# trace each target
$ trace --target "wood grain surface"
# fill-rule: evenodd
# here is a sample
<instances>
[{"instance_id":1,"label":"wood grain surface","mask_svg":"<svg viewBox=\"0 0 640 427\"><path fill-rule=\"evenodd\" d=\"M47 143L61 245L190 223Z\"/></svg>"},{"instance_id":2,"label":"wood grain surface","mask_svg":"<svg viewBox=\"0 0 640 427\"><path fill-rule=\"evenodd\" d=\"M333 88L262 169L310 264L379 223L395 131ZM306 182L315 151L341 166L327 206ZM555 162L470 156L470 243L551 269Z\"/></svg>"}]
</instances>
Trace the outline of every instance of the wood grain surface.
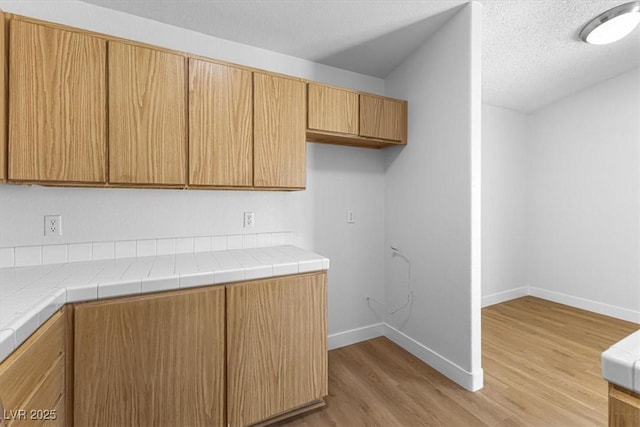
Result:
<instances>
[{"instance_id":1,"label":"wood grain surface","mask_svg":"<svg viewBox=\"0 0 640 427\"><path fill-rule=\"evenodd\" d=\"M249 71L201 60L189 59L189 184L208 186L251 186L253 182L253 146L252 75Z\"/></svg>"},{"instance_id":2,"label":"wood grain surface","mask_svg":"<svg viewBox=\"0 0 640 427\"><path fill-rule=\"evenodd\" d=\"M607 382L601 377L600 356L602 351L637 329L638 325L531 297L525 297L483 309L482 322L484 389L474 393L467 391L384 337L329 351L329 394L326 408L279 424L289 426L365 426L369 427L408 426L501 426L578 427L607 425Z\"/></svg>"},{"instance_id":3,"label":"wood grain surface","mask_svg":"<svg viewBox=\"0 0 640 427\"><path fill-rule=\"evenodd\" d=\"M186 79L186 59L182 56L114 41L108 43L109 74L109 160L110 182L117 183L174 185L186 183L186 118L187 114Z\"/></svg>"},{"instance_id":4,"label":"wood grain surface","mask_svg":"<svg viewBox=\"0 0 640 427\"><path fill-rule=\"evenodd\" d=\"M387 98L362 94L360 97L360 135L367 137L378 138L403 142L406 143L406 122L407 124L406 112L407 104L403 101L398 101Z\"/></svg>"},{"instance_id":5,"label":"wood grain surface","mask_svg":"<svg viewBox=\"0 0 640 427\"><path fill-rule=\"evenodd\" d=\"M264 280L227 286L227 421L230 426L243 426L258 422L311 402L317 401L327 394L326 301L325 273Z\"/></svg>"},{"instance_id":6,"label":"wood grain surface","mask_svg":"<svg viewBox=\"0 0 640 427\"><path fill-rule=\"evenodd\" d=\"M8 37L7 30L8 32L7 14L0 12L0 182L5 182L7 178L7 136L8 132L7 125L7 118L8 80L8 60L7 47Z\"/></svg>"},{"instance_id":7,"label":"wood grain surface","mask_svg":"<svg viewBox=\"0 0 640 427\"><path fill-rule=\"evenodd\" d=\"M306 87L304 82L268 74L254 73L254 187L281 188L304 188L306 184L306 143L305 139L306 117Z\"/></svg>"},{"instance_id":8,"label":"wood grain surface","mask_svg":"<svg viewBox=\"0 0 640 427\"><path fill-rule=\"evenodd\" d=\"M308 83L308 129L357 135L359 130L359 95L356 93L328 86L312 83Z\"/></svg>"},{"instance_id":9,"label":"wood grain surface","mask_svg":"<svg viewBox=\"0 0 640 427\"><path fill-rule=\"evenodd\" d=\"M205 289L198 289L96 302L76 305L75 314L75 426L224 426L225 310L225 287L209 287Z\"/></svg>"},{"instance_id":10,"label":"wood grain surface","mask_svg":"<svg viewBox=\"0 0 640 427\"><path fill-rule=\"evenodd\" d=\"M10 23L9 122L9 178L17 180L93 182L106 182L106 41L82 34L14 20Z\"/></svg>"},{"instance_id":11,"label":"wood grain surface","mask_svg":"<svg viewBox=\"0 0 640 427\"><path fill-rule=\"evenodd\" d=\"M609 427L635 427L640 426L640 395L610 384L609 387Z\"/></svg>"},{"instance_id":12,"label":"wood grain surface","mask_svg":"<svg viewBox=\"0 0 640 427\"><path fill-rule=\"evenodd\" d=\"M64 333L65 319L61 312L57 312L6 359L0 365L0 398L3 402L5 410L16 410L23 409L51 372L55 372L51 375L64 374L64 365L59 362L64 353ZM55 366L59 367L60 372L52 370Z\"/></svg>"}]
</instances>

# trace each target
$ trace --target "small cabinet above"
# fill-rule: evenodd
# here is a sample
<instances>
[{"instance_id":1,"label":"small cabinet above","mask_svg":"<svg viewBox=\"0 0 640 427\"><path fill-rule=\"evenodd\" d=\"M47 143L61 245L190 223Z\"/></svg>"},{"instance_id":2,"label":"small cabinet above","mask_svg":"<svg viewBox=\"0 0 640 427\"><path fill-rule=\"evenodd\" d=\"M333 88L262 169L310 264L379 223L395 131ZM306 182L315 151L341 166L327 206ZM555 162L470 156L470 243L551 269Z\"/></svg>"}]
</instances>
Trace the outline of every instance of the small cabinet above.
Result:
<instances>
[{"instance_id":1,"label":"small cabinet above","mask_svg":"<svg viewBox=\"0 0 640 427\"><path fill-rule=\"evenodd\" d=\"M374 148L380 148L393 145L405 145L407 130L407 102L400 100L356 92L346 89L332 87L315 83L308 83L308 104L307 141Z\"/></svg>"}]
</instances>

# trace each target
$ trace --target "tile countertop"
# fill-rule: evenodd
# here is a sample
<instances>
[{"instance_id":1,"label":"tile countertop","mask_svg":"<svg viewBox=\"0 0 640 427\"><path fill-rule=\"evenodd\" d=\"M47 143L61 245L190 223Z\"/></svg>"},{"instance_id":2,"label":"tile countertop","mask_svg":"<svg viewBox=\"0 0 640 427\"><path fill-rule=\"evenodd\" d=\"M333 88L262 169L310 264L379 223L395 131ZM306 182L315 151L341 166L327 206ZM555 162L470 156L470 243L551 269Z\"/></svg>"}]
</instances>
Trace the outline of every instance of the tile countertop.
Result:
<instances>
[{"instance_id":1,"label":"tile countertop","mask_svg":"<svg viewBox=\"0 0 640 427\"><path fill-rule=\"evenodd\" d=\"M635 332L618 342L602 353L602 373L604 378L611 383L640 394L640 330Z\"/></svg>"},{"instance_id":2,"label":"tile countertop","mask_svg":"<svg viewBox=\"0 0 640 427\"><path fill-rule=\"evenodd\" d=\"M69 303L185 288L325 270L329 269L329 259L294 246L276 246L272 247L128 258L9 268L0 269L0 362L4 359L64 304Z\"/></svg>"}]
</instances>

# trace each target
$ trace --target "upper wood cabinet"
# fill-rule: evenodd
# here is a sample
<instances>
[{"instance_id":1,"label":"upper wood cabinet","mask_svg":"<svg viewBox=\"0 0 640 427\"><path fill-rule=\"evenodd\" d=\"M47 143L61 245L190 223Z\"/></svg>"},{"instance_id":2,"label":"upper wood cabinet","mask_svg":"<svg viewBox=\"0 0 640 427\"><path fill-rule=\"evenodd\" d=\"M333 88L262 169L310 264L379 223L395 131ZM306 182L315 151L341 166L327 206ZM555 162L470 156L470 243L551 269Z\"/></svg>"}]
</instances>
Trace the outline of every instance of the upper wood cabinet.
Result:
<instances>
[{"instance_id":1,"label":"upper wood cabinet","mask_svg":"<svg viewBox=\"0 0 640 427\"><path fill-rule=\"evenodd\" d=\"M326 345L326 273L276 278L228 285L226 297L227 315L227 422L231 427L250 425L307 405L321 402L328 392L327 350Z\"/></svg>"},{"instance_id":2,"label":"upper wood cabinet","mask_svg":"<svg viewBox=\"0 0 640 427\"><path fill-rule=\"evenodd\" d=\"M354 92L323 85L308 83L308 129L342 133L347 134L358 135L359 125L359 101L358 94Z\"/></svg>"},{"instance_id":3,"label":"upper wood cabinet","mask_svg":"<svg viewBox=\"0 0 640 427\"><path fill-rule=\"evenodd\" d=\"M192 58L189 61L189 185L203 186L250 187L253 182L253 146L252 73L247 70Z\"/></svg>"},{"instance_id":4,"label":"upper wood cabinet","mask_svg":"<svg viewBox=\"0 0 640 427\"><path fill-rule=\"evenodd\" d=\"M311 141L335 144L379 148L392 145L406 144L407 120L407 102L314 83L308 83L308 118L306 138Z\"/></svg>"},{"instance_id":5,"label":"upper wood cabinet","mask_svg":"<svg viewBox=\"0 0 640 427\"><path fill-rule=\"evenodd\" d=\"M406 143L406 102L397 100L364 94L360 96L360 135L362 136L382 139Z\"/></svg>"},{"instance_id":6,"label":"upper wood cabinet","mask_svg":"<svg viewBox=\"0 0 640 427\"><path fill-rule=\"evenodd\" d=\"M75 405L74 416L75 426L224 426L225 387L225 288L219 286L79 304L75 308Z\"/></svg>"},{"instance_id":7,"label":"upper wood cabinet","mask_svg":"<svg viewBox=\"0 0 640 427\"><path fill-rule=\"evenodd\" d=\"M109 160L110 182L118 184L185 185L186 177L186 124L187 108L186 85L186 58L180 55L114 41L109 41Z\"/></svg>"},{"instance_id":8,"label":"upper wood cabinet","mask_svg":"<svg viewBox=\"0 0 640 427\"><path fill-rule=\"evenodd\" d=\"M300 189L306 186L306 141L305 137L306 117L306 84L302 81L269 74L254 73L254 187L263 188L279 188Z\"/></svg>"},{"instance_id":9,"label":"upper wood cabinet","mask_svg":"<svg viewBox=\"0 0 640 427\"><path fill-rule=\"evenodd\" d=\"M82 182L93 183L106 182L106 42L96 37L22 21L10 20L9 71L9 180Z\"/></svg>"}]
</instances>

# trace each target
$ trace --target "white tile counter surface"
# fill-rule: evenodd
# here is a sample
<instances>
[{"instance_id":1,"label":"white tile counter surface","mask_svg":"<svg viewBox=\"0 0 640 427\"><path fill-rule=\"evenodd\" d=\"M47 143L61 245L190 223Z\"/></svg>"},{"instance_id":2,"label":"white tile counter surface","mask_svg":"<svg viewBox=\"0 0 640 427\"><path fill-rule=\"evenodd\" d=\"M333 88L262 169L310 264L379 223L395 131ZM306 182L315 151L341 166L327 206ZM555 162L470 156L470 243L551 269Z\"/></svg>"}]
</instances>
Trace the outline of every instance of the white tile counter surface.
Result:
<instances>
[{"instance_id":1,"label":"white tile counter surface","mask_svg":"<svg viewBox=\"0 0 640 427\"><path fill-rule=\"evenodd\" d=\"M602 354L602 373L604 378L609 382L640 394L640 329L612 346Z\"/></svg>"},{"instance_id":2,"label":"white tile counter surface","mask_svg":"<svg viewBox=\"0 0 640 427\"><path fill-rule=\"evenodd\" d=\"M288 245L271 247L126 258L7 268L0 269L0 362L8 356L54 313L66 303L80 302L106 298L225 283L324 270L329 269L329 259L297 247Z\"/></svg>"}]
</instances>

